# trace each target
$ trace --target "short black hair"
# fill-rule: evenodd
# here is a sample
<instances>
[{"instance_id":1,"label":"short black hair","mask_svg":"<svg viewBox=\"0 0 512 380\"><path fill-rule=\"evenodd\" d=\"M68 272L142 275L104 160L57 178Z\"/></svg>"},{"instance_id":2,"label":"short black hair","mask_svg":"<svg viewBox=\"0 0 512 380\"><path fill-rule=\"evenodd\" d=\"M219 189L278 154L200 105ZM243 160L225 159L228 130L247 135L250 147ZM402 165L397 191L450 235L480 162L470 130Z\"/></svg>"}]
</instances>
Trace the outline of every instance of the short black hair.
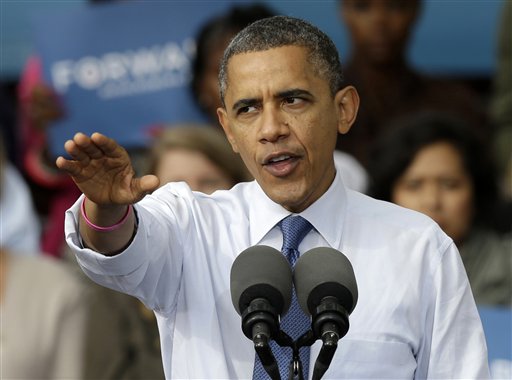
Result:
<instances>
[{"instance_id":1,"label":"short black hair","mask_svg":"<svg viewBox=\"0 0 512 380\"><path fill-rule=\"evenodd\" d=\"M252 23L261 19L274 16L275 12L266 5L257 3L249 5L235 5L226 13L215 17L204 23L196 37L196 54L192 63L192 73L191 90L195 99L200 99L200 86L211 51L220 43L223 43L225 39L234 37L240 31Z\"/></svg>"},{"instance_id":2,"label":"short black hair","mask_svg":"<svg viewBox=\"0 0 512 380\"><path fill-rule=\"evenodd\" d=\"M317 27L306 21L296 18L285 16L274 16L253 23L237 34L226 49L221 65L219 75L219 83L221 98L224 107L224 97L228 82L227 68L230 58L235 55L244 53L269 50L269 49L287 46L298 46L306 48L309 53L308 58L312 66L318 73L322 77L328 81L332 95L336 94L343 86L342 69L338 51L333 41Z\"/></svg>"}]
</instances>

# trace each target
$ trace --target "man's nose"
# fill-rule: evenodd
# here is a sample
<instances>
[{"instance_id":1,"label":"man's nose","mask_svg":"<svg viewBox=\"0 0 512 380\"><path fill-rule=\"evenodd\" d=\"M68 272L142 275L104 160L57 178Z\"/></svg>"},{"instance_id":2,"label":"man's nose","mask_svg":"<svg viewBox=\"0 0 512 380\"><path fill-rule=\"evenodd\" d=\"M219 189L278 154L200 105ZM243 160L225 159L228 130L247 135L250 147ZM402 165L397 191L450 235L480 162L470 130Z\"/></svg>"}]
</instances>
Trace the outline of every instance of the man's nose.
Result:
<instances>
[{"instance_id":1,"label":"man's nose","mask_svg":"<svg viewBox=\"0 0 512 380\"><path fill-rule=\"evenodd\" d=\"M275 142L284 137L288 136L290 132L289 125L287 121L286 115L281 112L278 107L268 107L263 110L261 121L260 134L260 141L265 142Z\"/></svg>"}]
</instances>

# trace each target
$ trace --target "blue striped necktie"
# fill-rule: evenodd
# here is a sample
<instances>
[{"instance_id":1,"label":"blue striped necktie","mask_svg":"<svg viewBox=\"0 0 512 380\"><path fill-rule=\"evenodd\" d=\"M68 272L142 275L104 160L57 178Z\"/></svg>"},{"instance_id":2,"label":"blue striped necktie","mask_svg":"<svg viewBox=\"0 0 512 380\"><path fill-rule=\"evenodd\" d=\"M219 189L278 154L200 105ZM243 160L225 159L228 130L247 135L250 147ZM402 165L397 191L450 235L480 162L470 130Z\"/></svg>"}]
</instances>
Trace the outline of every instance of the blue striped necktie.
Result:
<instances>
[{"instance_id":1,"label":"blue striped necktie","mask_svg":"<svg viewBox=\"0 0 512 380\"><path fill-rule=\"evenodd\" d=\"M294 267L299 255L298 247L300 243L312 228L312 225L305 219L299 216L289 216L278 223L283 233L283 243L282 252L287 258L292 268ZM289 312L281 319L280 327L286 333L295 341L305 332L310 329L311 324L309 318L301 309L298 303L294 288ZM282 380L288 379L288 372L289 366L292 356L292 347L280 347L274 340L270 344L278 365ZM310 347L302 347L300 350L300 355L304 377L307 378L309 369ZM256 355L253 377L254 380L270 379L268 375L264 369L258 356Z\"/></svg>"}]
</instances>

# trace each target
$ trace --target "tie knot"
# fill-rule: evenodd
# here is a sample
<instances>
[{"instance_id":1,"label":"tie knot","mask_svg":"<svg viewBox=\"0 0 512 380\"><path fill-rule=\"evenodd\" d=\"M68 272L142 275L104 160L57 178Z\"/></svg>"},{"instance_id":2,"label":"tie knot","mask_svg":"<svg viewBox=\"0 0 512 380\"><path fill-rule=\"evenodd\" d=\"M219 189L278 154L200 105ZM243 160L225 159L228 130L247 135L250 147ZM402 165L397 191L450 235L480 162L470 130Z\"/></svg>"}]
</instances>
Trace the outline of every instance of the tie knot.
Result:
<instances>
[{"instance_id":1,"label":"tie knot","mask_svg":"<svg viewBox=\"0 0 512 380\"><path fill-rule=\"evenodd\" d=\"M304 238L312 228L312 225L307 220L300 216L288 216L280 222L280 226L283 234L283 246L282 251L291 250L298 250L298 247Z\"/></svg>"}]
</instances>

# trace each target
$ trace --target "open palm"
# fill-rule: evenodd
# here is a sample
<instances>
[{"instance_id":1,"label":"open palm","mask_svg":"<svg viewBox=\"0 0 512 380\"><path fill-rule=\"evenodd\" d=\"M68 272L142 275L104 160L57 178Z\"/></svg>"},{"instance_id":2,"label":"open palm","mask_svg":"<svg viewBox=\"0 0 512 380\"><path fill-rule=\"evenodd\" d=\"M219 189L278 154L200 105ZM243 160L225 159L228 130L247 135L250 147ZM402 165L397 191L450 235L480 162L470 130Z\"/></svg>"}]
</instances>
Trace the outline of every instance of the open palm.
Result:
<instances>
[{"instance_id":1,"label":"open palm","mask_svg":"<svg viewBox=\"0 0 512 380\"><path fill-rule=\"evenodd\" d=\"M78 132L73 138L65 143L64 148L71 158L58 157L56 163L58 168L68 173L87 198L99 205L123 205L135 203L158 187L159 181L156 176L148 175L136 179L129 156L125 149L108 137L99 133L93 133L90 137Z\"/></svg>"}]
</instances>

